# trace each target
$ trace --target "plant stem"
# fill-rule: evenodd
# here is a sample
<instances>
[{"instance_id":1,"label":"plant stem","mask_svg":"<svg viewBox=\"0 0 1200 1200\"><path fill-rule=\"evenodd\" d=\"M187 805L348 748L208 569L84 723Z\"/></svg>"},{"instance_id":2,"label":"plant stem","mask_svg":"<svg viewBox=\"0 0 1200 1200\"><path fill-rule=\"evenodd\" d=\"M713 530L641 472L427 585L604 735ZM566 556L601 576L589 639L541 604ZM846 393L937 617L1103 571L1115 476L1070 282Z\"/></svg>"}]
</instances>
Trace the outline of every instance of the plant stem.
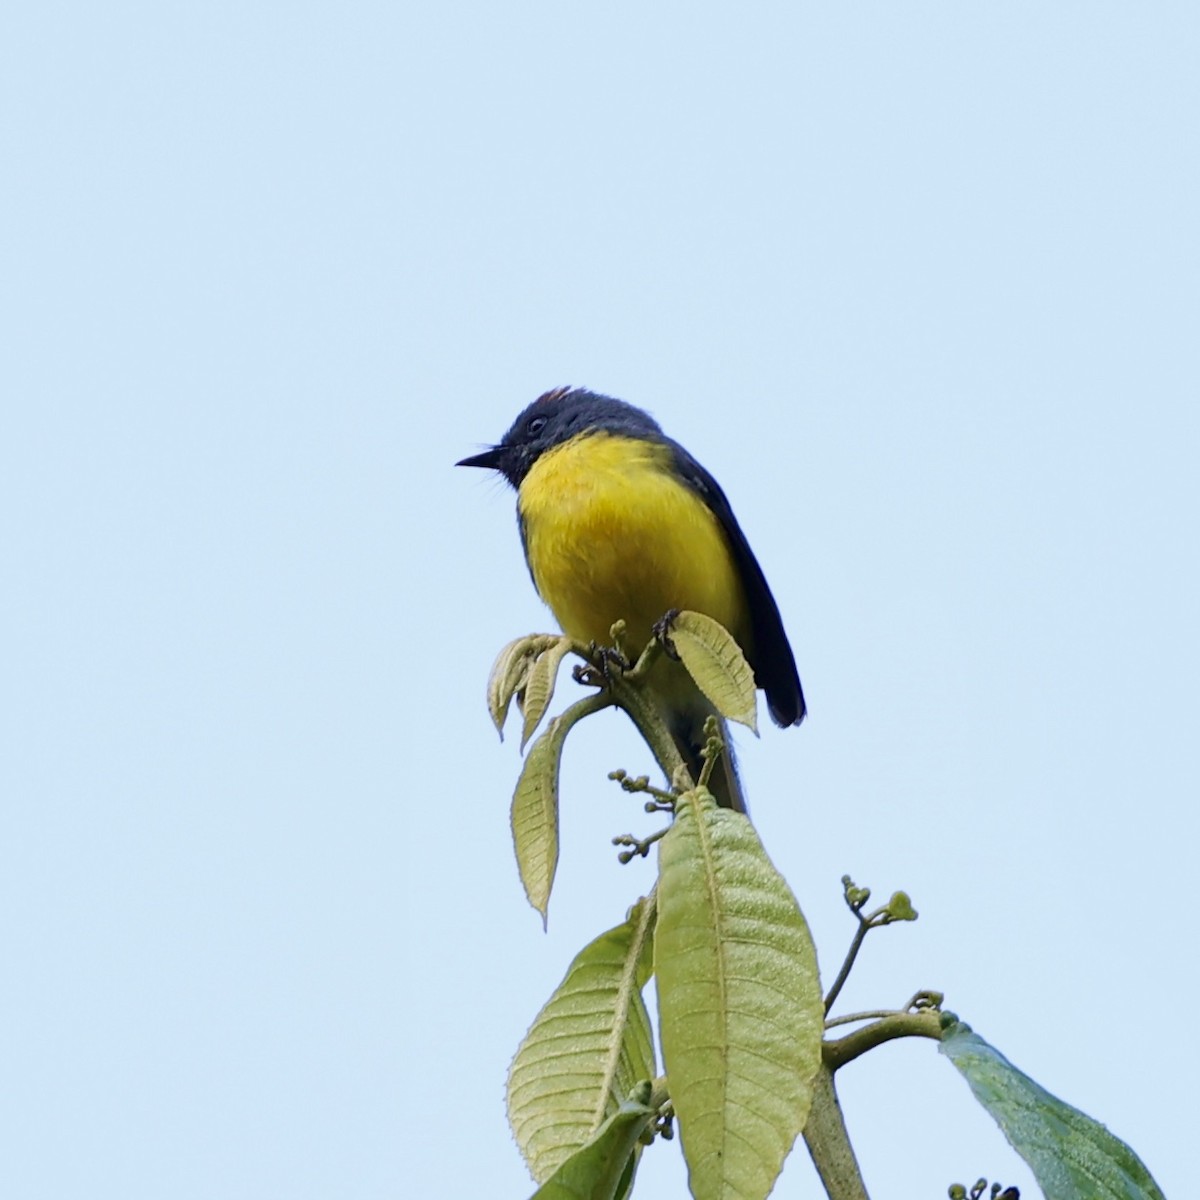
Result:
<instances>
[{"instance_id":1,"label":"plant stem","mask_svg":"<svg viewBox=\"0 0 1200 1200\"><path fill-rule=\"evenodd\" d=\"M869 920L865 919L856 911L855 915L858 919L859 925L840 970L825 1000L825 1012L828 1013L847 980L856 958L867 933L872 926Z\"/></svg>"},{"instance_id":2,"label":"plant stem","mask_svg":"<svg viewBox=\"0 0 1200 1200\"><path fill-rule=\"evenodd\" d=\"M834 1085L832 1067L822 1063L815 1078L813 1102L803 1135L812 1160L830 1200L870 1200L848 1135Z\"/></svg>"},{"instance_id":3,"label":"plant stem","mask_svg":"<svg viewBox=\"0 0 1200 1200\"><path fill-rule=\"evenodd\" d=\"M676 788L676 777L681 770L686 773L687 766L657 706L648 698L641 685L654 661L662 652L662 646L652 641L627 677L615 672L609 678L609 685L614 702L627 713L648 745L672 788Z\"/></svg>"},{"instance_id":4,"label":"plant stem","mask_svg":"<svg viewBox=\"0 0 1200 1200\"><path fill-rule=\"evenodd\" d=\"M915 1012L894 1012L840 1039L824 1042L823 1055L828 1070L835 1071L875 1046L900 1037L917 1036L941 1040L941 1014L938 1010L926 1009Z\"/></svg>"},{"instance_id":5,"label":"plant stem","mask_svg":"<svg viewBox=\"0 0 1200 1200\"><path fill-rule=\"evenodd\" d=\"M883 1009L879 1010L871 1010L849 1014L826 1020L825 1025L826 1030L841 1025L888 1017L901 1010L891 1009Z\"/></svg>"}]
</instances>

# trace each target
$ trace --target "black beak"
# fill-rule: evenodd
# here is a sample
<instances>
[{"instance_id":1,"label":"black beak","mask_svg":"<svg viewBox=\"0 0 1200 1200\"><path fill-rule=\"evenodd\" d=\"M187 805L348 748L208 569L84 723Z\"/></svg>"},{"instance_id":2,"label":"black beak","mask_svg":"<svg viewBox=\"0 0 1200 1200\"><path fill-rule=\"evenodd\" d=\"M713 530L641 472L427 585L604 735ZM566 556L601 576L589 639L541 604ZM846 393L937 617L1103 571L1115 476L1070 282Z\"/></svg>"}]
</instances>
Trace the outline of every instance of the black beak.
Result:
<instances>
[{"instance_id":1,"label":"black beak","mask_svg":"<svg viewBox=\"0 0 1200 1200\"><path fill-rule=\"evenodd\" d=\"M501 452L498 446L475 455L462 459L454 465L459 466L465 466L501 470Z\"/></svg>"}]
</instances>

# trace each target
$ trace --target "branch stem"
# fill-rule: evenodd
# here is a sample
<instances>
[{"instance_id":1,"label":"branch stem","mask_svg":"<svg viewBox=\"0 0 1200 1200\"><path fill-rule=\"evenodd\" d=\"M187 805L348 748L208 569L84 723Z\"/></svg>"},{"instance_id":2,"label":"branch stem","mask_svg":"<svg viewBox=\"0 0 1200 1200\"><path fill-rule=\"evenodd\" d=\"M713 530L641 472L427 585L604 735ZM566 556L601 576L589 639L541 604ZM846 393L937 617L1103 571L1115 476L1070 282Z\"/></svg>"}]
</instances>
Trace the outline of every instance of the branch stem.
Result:
<instances>
[{"instance_id":1,"label":"branch stem","mask_svg":"<svg viewBox=\"0 0 1200 1200\"><path fill-rule=\"evenodd\" d=\"M815 1167L830 1200L870 1200L846 1128L834 1085L832 1068L824 1063L818 1070L814 1085L813 1103L803 1134L804 1139Z\"/></svg>"},{"instance_id":2,"label":"branch stem","mask_svg":"<svg viewBox=\"0 0 1200 1200\"><path fill-rule=\"evenodd\" d=\"M827 1015L847 980L867 933L871 927L871 922L855 912L859 925L840 970L825 1000L825 1011Z\"/></svg>"},{"instance_id":3,"label":"branch stem","mask_svg":"<svg viewBox=\"0 0 1200 1200\"><path fill-rule=\"evenodd\" d=\"M624 674L614 672L609 678L612 700L627 713L648 745L672 788L679 788L677 780L681 772L687 777L687 766L658 708L649 698L642 686L653 665L662 652L662 645L653 640L647 647L632 670ZM695 782L689 781L681 791Z\"/></svg>"},{"instance_id":4,"label":"branch stem","mask_svg":"<svg viewBox=\"0 0 1200 1200\"><path fill-rule=\"evenodd\" d=\"M824 1042L823 1061L830 1072L836 1071L870 1049L896 1038L912 1036L941 1040L941 1014L932 1008L914 1012L895 1012L888 1014L871 1024L853 1032L840 1039Z\"/></svg>"},{"instance_id":5,"label":"branch stem","mask_svg":"<svg viewBox=\"0 0 1200 1200\"><path fill-rule=\"evenodd\" d=\"M902 1010L887 1009L885 1010L871 1010L849 1014L826 1020L825 1025L826 1030L842 1025L889 1017Z\"/></svg>"}]
</instances>

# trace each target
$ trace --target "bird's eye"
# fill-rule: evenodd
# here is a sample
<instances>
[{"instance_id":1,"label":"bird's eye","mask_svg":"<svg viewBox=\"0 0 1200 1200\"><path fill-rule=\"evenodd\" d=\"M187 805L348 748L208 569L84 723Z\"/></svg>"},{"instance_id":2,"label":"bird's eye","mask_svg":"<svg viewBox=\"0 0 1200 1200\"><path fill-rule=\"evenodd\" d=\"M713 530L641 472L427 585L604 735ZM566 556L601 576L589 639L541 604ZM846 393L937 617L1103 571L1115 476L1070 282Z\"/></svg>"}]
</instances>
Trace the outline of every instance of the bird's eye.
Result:
<instances>
[{"instance_id":1,"label":"bird's eye","mask_svg":"<svg viewBox=\"0 0 1200 1200\"><path fill-rule=\"evenodd\" d=\"M535 416L527 423L527 431L529 435L536 436L543 430L547 423L548 418L544 416Z\"/></svg>"}]
</instances>

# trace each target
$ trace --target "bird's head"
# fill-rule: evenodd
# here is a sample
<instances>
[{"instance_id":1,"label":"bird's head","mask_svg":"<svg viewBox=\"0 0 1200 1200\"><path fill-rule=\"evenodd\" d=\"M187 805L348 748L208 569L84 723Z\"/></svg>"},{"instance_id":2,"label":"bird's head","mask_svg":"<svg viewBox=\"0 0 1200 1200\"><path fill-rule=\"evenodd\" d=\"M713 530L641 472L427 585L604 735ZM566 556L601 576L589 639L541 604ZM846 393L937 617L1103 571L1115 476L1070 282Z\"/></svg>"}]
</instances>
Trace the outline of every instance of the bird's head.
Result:
<instances>
[{"instance_id":1,"label":"bird's head","mask_svg":"<svg viewBox=\"0 0 1200 1200\"><path fill-rule=\"evenodd\" d=\"M455 465L493 469L501 473L516 489L539 457L548 450L580 435L601 431L654 440L662 439L661 428L647 413L622 401L582 389L563 387L545 393L523 410L497 445L462 460Z\"/></svg>"}]
</instances>

